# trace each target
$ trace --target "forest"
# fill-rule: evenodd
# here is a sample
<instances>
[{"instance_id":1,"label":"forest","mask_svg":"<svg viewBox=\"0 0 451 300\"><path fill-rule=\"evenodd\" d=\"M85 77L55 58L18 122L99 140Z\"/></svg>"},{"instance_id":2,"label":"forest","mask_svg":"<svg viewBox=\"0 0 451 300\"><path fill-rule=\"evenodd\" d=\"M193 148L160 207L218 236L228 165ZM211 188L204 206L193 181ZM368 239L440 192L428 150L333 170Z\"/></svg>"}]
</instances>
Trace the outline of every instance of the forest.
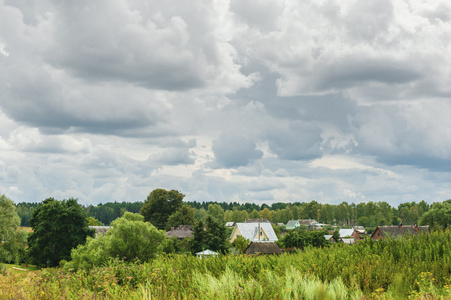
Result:
<instances>
[{"instance_id":1,"label":"forest","mask_svg":"<svg viewBox=\"0 0 451 300\"><path fill-rule=\"evenodd\" d=\"M337 205L323 204L313 200L309 202L283 203L264 204L246 203L242 204L235 202L208 202L184 201L183 203L194 209L195 220L204 220L208 215L212 215L222 222L243 222L247 219L265 218L274 223L281 223L285 224L291 219L314 219L320 223L343 226L350 225L358 225L373 228L379 225L418 224L421 218L432 206L424 201L403 203L395 207L386 202L362 202L357 204L344 202ZM82 206L89 216L94 218L102 224L107 226L114 220L122 216L125 211L139 213L144 202L109 202L104 204ZM34 209L38 206L38 202L24 203L16 203L16 208L21 221L21 226L28 226ZM161 224L153 224L157 227Z\"/></svg>"}]
</instances>

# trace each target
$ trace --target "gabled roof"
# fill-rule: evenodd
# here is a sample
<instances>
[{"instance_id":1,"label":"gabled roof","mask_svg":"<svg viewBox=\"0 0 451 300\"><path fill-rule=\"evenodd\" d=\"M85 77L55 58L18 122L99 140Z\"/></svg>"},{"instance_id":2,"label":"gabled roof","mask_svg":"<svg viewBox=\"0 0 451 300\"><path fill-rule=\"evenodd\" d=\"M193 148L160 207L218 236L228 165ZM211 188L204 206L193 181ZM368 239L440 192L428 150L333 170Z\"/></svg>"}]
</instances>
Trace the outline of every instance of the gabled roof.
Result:
<instances>
[{"instance_id":1,"label":"gabled roof","mask_svg":"<svg viewBox=\"0 0 451 300\"><path fill-rule=\"evenodd\" d=\"M182 239L190 237L193 237L193 230L192 232L193 225L180 225L175 229L171 230L166 233L166 234L168 238L175 237Z\"/></svg>"},{"instance_id":2,"label":"gabled roof","mask_svg":"<svg viewBox=\"0 0 451 300\"><path fill-rule=\"evenodd\" d=\"M328 241L335 242L333 243L337 242L336 238L332 235L324 235L325 240Z\"/></svg>"},{"instance_id":3,"label":"gabled roof","mask_svg":"<svg viewBox=\"0 0 451 300\"><path fill-rule=\"evenodd\" d=\"M261 228L268 238L269 241L278 241L278 239L270 223L236 223L236 225L239 231L242 236L250 241L255 241L256 239L259 228Z\"/></svg>"},{"instance_id":4,"label":"gabled roof","mask_svg":"<svg viewBox=\"0 0 451 300\"><path fill-rule=\"evenodd\" d=\"M301 225L308 226L318 223L315 219L302 219L298 220Z\"/></svg>"},{"instance_id":5,"label":"gabled roof","mask_svg":"<svg viewBox=\"0 0 451 300\"><path fill-rule=\"evenodd\" d=\"M341 229L340 228L339 233L340 238L348 237L352 236L353 232L354 234L354 229Z\"/></svg>"},{"instance_id":6,"label":"gabled roof","mask_svg":"<svg viewBox=\"0 0 451 300\"><path fill-rule=\"evenodd\" d=\"M407 225L401 226L396 225L392 226L378 226L375 231L376 232L378 228L382 232L385 237L391 237L395 238L407 234L416 235L419 233L417 232L424 233L428 233L428 226L415 226Z\"/></svg>"},{"instance_id":7,"label":"gabled roof","mask_svg":"<svg viewBox=\"0 0 451 300\"><path fill-rule=\"evenodd\" d=\"M293 227L300 226L300 224L298 220L289 220L286 225L286 227L291 227L289 228Z\"/></svg>"},{"instance_id":8,"label":"gabled roof","mask_svg":"<svg viewBox=\"0 0 451 300\"><path fill-rule=\"evenodd\" d=\"M282 250L279 247L275 242L251 242L248 246L244 252L248 254L253 254L257 253L264 254L282 254Z\"/></svg>"}]
</instances>

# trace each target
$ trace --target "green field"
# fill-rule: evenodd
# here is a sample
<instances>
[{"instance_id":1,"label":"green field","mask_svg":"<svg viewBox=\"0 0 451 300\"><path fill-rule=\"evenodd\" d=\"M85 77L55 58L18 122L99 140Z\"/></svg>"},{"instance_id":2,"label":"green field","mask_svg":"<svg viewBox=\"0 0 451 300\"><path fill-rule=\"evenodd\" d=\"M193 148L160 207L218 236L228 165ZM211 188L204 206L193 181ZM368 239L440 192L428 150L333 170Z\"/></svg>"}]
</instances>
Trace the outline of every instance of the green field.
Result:
<instances>
[{"instance_id":1,"label":"green field","mask_svg":"<svg viewBox=\"0 0 451 300\"><path fill-rule=\"evenodd\" d=\"M6 271L6 275L0 275L0 299L451 299L451 232L445 231L417 237L406 237L394 240L375 242L368 240L352 246L336 245L321 249L311 248L295 253L276 256L222 256L215 258L200 259L189 255L179 255L161 256L148 263L127 263L114 259L104 266L87 270L71 270L66 267L33 271Z\"/></svg>"}]
</instances>

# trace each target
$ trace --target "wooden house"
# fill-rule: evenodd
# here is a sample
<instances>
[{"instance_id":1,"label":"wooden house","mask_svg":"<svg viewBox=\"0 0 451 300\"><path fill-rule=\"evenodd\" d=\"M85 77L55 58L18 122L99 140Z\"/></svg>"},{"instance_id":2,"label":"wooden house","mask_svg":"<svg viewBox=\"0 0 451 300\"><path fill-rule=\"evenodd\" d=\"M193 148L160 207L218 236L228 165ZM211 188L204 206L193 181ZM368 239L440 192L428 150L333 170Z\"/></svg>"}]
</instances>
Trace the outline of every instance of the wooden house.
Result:
<instances>
[{"instance_id":1,"label":"wooden house","mask_svg":"<svg viewBox=\"0 0 451 300\"><path fill-rule=\"evenodd\" d=\"M167 238L176 237L180 239L183 239L193 237L193 225L180 225L176 228L171 228L171 230L166 233L167 237Z\"/></svg>"},{"instance_id":2,"label":"wooden house","mask_svg":"<svg viewBox=\"0 0 451 300\"><path fill-rule=\"evenodd\" d=\"M347 238L351 238L355 240L358 240L362 239L362 238L359 233L355 228L350 228L352 229L340 229L339 231L339 235L340 239Z\"/></svg>"},{"instance_id":3,"label":"wooden house","mask_svg":"<svg viewBox=\"0 0 451 300\"><path fill-rule=\"evenodd\" d=\"M428 226L409 225L405 225L399 224L401 225L387 226L378 226L370 237L374 240L389 238L395 238L400 237L406 235L417 235L420 233L429 233Z\"/></svg>"},{"instance_id":4,"label":"wooden house","mask_svg":"<svg viewBox=\"0 0 451 300\"><path fill-rule=\"evenodd\" d=\"M289 220L285 226L286 229L288 230L292 230L300 227L301 225L298 220Z\"/></svg>"},{"instance_id":5,"label":"wooden house","mask_svg":"<svg viewBox=\"0 0 451 300\"><path fill-rule=\"evenodd\" d=\"M244 252L244 253L249 254L282 254L283 252L275 242L250 242L248 246Z\"/></svg>"}]
</instances>

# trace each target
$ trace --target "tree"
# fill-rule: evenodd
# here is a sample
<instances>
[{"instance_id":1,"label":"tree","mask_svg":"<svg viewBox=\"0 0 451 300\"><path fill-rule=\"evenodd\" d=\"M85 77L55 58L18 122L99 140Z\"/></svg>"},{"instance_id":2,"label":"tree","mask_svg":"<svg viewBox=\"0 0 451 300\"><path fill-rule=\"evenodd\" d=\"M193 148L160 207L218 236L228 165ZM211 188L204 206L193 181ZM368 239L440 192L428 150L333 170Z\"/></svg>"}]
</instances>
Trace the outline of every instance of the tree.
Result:
<instances>
[{"instance_id":1,"label":"tree","mask_svg":"<svg viewBox=\"0 0 451 300\"><path fill-rule=\"evenodd\" d=\"M61 260L69 260L71 251L75 247L86 242L86 237L94 235L94 231L88 228L87 215L83 208L78 204L76 199L72 199L59 201L52 198L48 198L41 203L34 211L30 222L33 232L28 239L29 249L29 255L33 263L40 266L57 266Z\"/></svg>"},{"instance_id":2,"label":"tree","mask_svg":"<svg viewBox=\"0 0 451 300\"><path fill-rule=\"evenodd\" d=\"M301 217L304 219L313 219L317 220L318 218L318 214L320 207L321 209L321 204L314 200L310 201L312 202L307 203L304 207L302 211Z\"/></svg>"},{"instance_id":3,"label":"tree","mask_svg":"<svg viewBox=\"0 0 451 300\"><path fill-rule=\"evenodd\" d=\"M207 217L206 223L207 229L205 237L205 243L208 249L213 251L217 251L223 253L228 253L227 236L227 232L226 228L223 224L218 222L211 217Z\"/></svg>"},{"instance_id":4,"label":"tree","mask_svg":"<svg viewBox=\"0 0 451 300\"><path fill-rule=\"evenodd\" d=\"M239 250L240 253L244 253L249 244L249 240L242 236L240 236L236 238L235 239L232 244L233 244L234 247Z\"/></svg>"},{"instance_id":5,"label":"tree","mask_svg":"<svg viewBox=\"0 0 451 300\"><path fill-rule=\"evenodd\" d=\"M144 221L147 221L151 223L156 227L162 229L166 229L169 216L175 212L182 206L184 195L175 190L168 191L164 189L155 189L150 193L142 207L139 213L144 216Z\"/></svg>"},{"instance_id":6,"label":"tree","mask_svg":"<svg viewBox=\"0 0 451 300\"><path fill-rule=\"evenodd\" d=\"M161 251L160 243L166 238L166 234L164 231L156 229L152 224L145 222L142 215L127 212L126 211L122 217L112 222L112 229L108 231L109 243L108 251L111 257L116 257L116 256L125 260L134 260L137 258L141 261L148 261L156 257L156 255Z\"/></svg>"},{"instance_id":7,"label":"tree","mask_svg":"<svg viewBox=\"0 0 451 300\"><path fill-rule=\"evenodd\" d=\"M203 250L208 249L214 251L218 251L224 253L228 253L227 234L226 228L224 225L220 224L209 215L206 220L206 228L201 220L194 228L193 233L193 238L191 241L191 250L193 254Z\"/></svg>"},{"instance_id":8,"label":"tree","mask_svg":"<svg viewBox=\"0 0 451 300\"><path fill-rule=\"evenodd\" d=\"M208 207L208 212L207 210L208 216L209 216L213 218L218 222L222 224L223 222L224 224L224 211L222 207L218 204L210 204Z\"/></svg>"},{"instance_id":9,"label":"tree","mask_svg":"<svg viewBox=\"0 0 451 300\"><path fill-rule=\"evenodd\" d=\"M206 233L204 229L204 225L202 221L200 221L194 226L193 231L193 239L192 239L190 244L191 252L194 254L198 252L202 251L206 249L205 237Z\"/></svg>"},{"instance_id":10,"label":"tree","mask_svg":"<svg viewBox=\"0 0 451 300\"><path fill-rule=\"evenodd\" d=\"M88 217L87 222L88 222L88 226L104 226L104 224L95 218L93 217Z\"/></svg>"},{"instance_id":11,"label":"tree","mask_svg":"<svg viewBox=\"0 0 451 300\"><path fill-rule=\"evenodd\" d=\"M324 235L327 234L327 231L315 231L297 230L293 230L288 233L283 237L281 241L285 247L290 248L294 247L303 249L310 245L314 247L323 247L329 245L329 242L325 239Z\"/></svg>"},{"instance_id":12,"label":"tree","mask_svg":"<svg viewBox=\"0 0 451 300\"><path fill-rule=\"evenodd\" d=\"M16 210L21 220L21 225L19 226L30 227L29 222L32 216L33 211L38 205L38 203L27 203L23 202L16 205Z\"/></svg>"},{"instance_id":13,"label":"tree","mask_svg":"<svg viewBox=\"0 0 451 300\"><path fill-rule=\"evenodd\" d=\"M270 220L271 214L271 213L267 207L266 207L262 210L261 210L259 214L260 214L260 218Z\"/></svg>"},{"instance_id":14,"label":"tree","mask_svg":"<svg viewBox=\"0 0 451 300\"><path fill-rule=\"evenodd\" d=\"M23 257L25 251L26 237L26 232L19 229L20 219L16 211L16 208L12 200L1 194L0 199L0 262L12 263L10 262L18 263Z\"/></svg>"},{"instance_id":15,"label":"tree","mask_svg":"<svg viewBox=\"0 0 451 300\"><path fill-rule=\"evenodd\" d=\"M451 201L449 200L442 203L435 203L432 205L432 209L428 210L427 212L423 214L422 218L420 220L420 225L429 225L432 227L440 227L444 229L451 225Z\"/></svg>"},{"instance_id":16,"label":"tree","mask_svg":"<svg viewBox=\"0 0 451 300\"><path fill-rule=\"evenodd\" d=\"M186 204L184 204L175 212L168 218L168 225L172 226L185 225L193 225L195 222L195 209Z\"/></svg>"},{"instance_id":17,"label":"tree","mask_svg":"<svg viewBox=\"0 0 451 300\"><path fill-rule=\"evenodd\" d=\"M129 212L125 212L123 216L115 220L111 223L112 229L108 230L105 236L100 236L94 239L89 237L85 245L80 245L71 252L72 262L72 266L76 268L87 268L100 265L110 258L118 258L125 261L133 261L137 259L142 262L146 262L156 257L162 250L165 243L166 235L164 231L156 229L153 225L148 222L144 222L144 217L139 214Z\"/></svg>"},{"instance_id":18,"label":"tree","mask_svg":"<svg viewBox=\"0 0 451 300\"><path fill-rule=\"evenodd\" d=\"M249 218L252 219L256 219L260 218L260 216L259 212L255 209L253 209L253 211L249 214Z\"/></svg>"},{"instance_id":19,"label":"tree","mask_svg":"<svg viewBox=\"0 0 451 300\"><path fill-rule=\"evenodd\" d=\"M195 209L195 219L198 221L203 221L205 220L207 216L207 211L203 208L199 208L201 209Z\"/></svg>"}]
</instances>

